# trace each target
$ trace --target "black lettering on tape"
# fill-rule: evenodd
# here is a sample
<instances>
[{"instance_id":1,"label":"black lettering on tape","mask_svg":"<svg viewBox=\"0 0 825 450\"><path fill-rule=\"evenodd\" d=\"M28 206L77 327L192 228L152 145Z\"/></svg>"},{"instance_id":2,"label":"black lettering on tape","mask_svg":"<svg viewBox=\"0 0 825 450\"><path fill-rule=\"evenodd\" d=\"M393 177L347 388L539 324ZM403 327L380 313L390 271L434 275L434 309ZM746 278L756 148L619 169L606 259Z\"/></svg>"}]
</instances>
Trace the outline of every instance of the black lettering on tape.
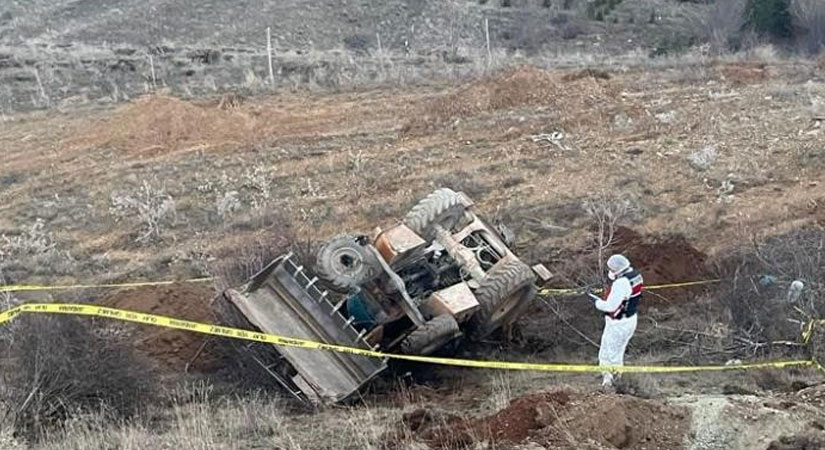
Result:
<instances>
[{"instance_id":1,"label":"black lettering on tape","mask_svg":"<svg viewBox=\"0 0 825 450\"><path fill-rule=\"evenodd\" d=\"M169 321L169 325L181 328L190 329L196 329L198 326L198 324L186 321L183 321L174 319L170 319Z\"/></svg>"},{"instance_id":2,"label":"black lettering on tape","mask_svg":"<svg viewBox=\"0 0 825 450\"><path fill-rule=\"evenodd\" d=\"M103 316L110 317L115 317L115 318L123 316L123 312L118 310L111 309L105 308L98 308L98 313Z\"/></svg>"}]
</instances>

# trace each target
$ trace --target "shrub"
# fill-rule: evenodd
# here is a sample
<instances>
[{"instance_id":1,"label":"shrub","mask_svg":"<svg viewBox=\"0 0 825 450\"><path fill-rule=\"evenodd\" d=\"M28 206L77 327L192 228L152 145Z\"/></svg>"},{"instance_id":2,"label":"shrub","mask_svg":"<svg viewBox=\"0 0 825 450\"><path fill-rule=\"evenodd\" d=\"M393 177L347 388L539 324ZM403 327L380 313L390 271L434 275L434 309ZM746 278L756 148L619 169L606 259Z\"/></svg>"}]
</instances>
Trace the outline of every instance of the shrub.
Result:
<instances>
[{"instance_id":1,"label":"shrub","mask_svg":"<svg viewBox=\"0 0 825 450\"><path fill-rule=\"evenodd\" d=\"M576 23L569 23L563 26L561 31L561 35L562 39L568 40L575 39L581 35L585 33L584 28L580 25Z\"/></svg>"},{"instance_id":2,"label":"shrub","mask_svg":"<svg viewBox=\"0 0 825 450\"><path fill-rule=\"evenodd\" d=\"M599 21L603 21L607 15L615 9L623 0L591 0L588 4L586 10L586 14L588 18Z\"/></svg>"},{"instance_id":3,"label":"shrub","mask_svg":"<svg viewBox=\"0 0 825 450\"><path fill-rule=\"evenodd\" d=\"M155 186L144 179L140 189L112 194L110 213L118 219L129 217L134 217L137 221L140 228L140 235L136 238L136 242L147 242L160 237L164 227L176 220L176 212L174 199L166 192L164 188Z\"/></svg>"},{"instance_id":4,"label":"shrub","mask_svg":"<svg viewBox=\"0 0 825 450\"><path fill-rule=\"evenodd\" d=\"M711 44L714 51L719 52L723 52L734 49L738 46L738 41L740 41L745 23L745 0L728 0L717 2L711 7L707 11L706 15L703 15L702 22L699 26L704 39Z\"/></svg>"},{"instance_id":5,"label":"shrub","mask_svg":"<svg viewBox=\"0 0 825 450\"><path fill-rule=\"evenodd\" d=\"M777 38L790 38L792 35L792 27L791 4L790 0L748 0L745 10L745 24L761 35Z\"/></svg>"},{"instance_id":6,"label":"shrub","mask_svg":"<svg viewBox=\"0 0 825 450\"><path fill-rule=\"evenodd\" d=\"M5 271L9 277L11 281L22 279L32 274L44 273L50 275L58 275L70 273L74 270L76 261L69 252L60 250L54 235L48 228L45 221L38 218L28 227L13 235L0 234L0 272Z\"/></svg>"},{"instance_id":7,"label":"shrub","mask_svg":"<svg viewBox=\"0 0 825 450\"><path fill-rule=\"evenodd\" d=\"M151 373L134 355L131 345L112 335L104 335L103 329L93 329L88 322L74 317L23 316L1 332L0 339L0 392L4 401L0 406L3 416L9 418L17 435L32 440L39 438L50 429L60 425L70 418L80 414L103 411L115 420L130 417L152 393Z\"/></svg>"},{"instance_id":8,"label":"shrub","mask_svg":"<svg viewBox=\"0 0 825 450\"><path fill-rule=\"evenodd\" d=\"M825 312L825 276L821 269L821 262L825 254L822 244L825 240L825 232L818 230L803 230L771 238L763 242L755 242L751 247L740 252L729 261L724 262L726 286L721 299L730 313L731 327L736 335L752 342L794 341L800 337L802 324L812 317L822 317ZM805 286L800 296L790 298L788 288L793 280L802 280ZM769 350L771 346L764 346L761 350Z\"/></svg>"},{"instance_id":9,"label":"shrub","mask_svg":"<svg viewBox=\"0 0 825 450\"><path fill-rule=\"evenodd\" d=\"M669 56L686 52L691 47L697 43L697 39L696 36L689 36L677 34L674 33L662 39L653 50L651 50L649 54L650 58Z\"/></svg>"},{"instance_id":10,"label":"shrub","mask_svg":"<svg viewBox=\"0 0 825 450\"><path fill-rule=\"evenodd\" d=\"M345 37L343 41L346 48L353 51L363 53L361 54L366 54L373 45L374 39L370 36L363 34L353 34Z\"/></svg>"},{"instance_id":11,"label":"shrub","mask_svg":"<svg viewBox=\"0 0 825 450\"><path fill-rule=\"evenodd\" d=\"M825 3L820 0L796 0L793 4L793 14L794 22L798 25L799 31L798 42L802 50L812 54L816 54L822 51L825 46Z\"/></svg>"}]
</instances>

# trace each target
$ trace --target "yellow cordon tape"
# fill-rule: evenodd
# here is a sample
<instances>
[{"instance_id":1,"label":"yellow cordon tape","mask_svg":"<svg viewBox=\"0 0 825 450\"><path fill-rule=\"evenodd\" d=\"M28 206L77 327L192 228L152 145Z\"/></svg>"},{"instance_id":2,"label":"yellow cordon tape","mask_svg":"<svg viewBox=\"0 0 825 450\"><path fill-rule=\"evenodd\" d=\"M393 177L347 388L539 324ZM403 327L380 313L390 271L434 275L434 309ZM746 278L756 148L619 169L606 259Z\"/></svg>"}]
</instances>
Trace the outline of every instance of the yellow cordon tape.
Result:
<instances>
[{"instance_id":1,"label":"yellow cordon tape","mask_svg":"<svg viewBox=\"0 0 825 450\"><path fill-rule=\"evenodd\" d=\"M126 288L156 286L169 285L181 283L199 283L212 281L213 277L198 278L183 280L153 281L103 284L88 284L66 285L4 285L0 286L0 293L9 292L40 291L74 290L79 289L106 288Z\"/></svg>"},{"instance_id":2,"label":"yellow cordon tape","mask_svg":"<svg viewBox=\"0 0 825 450\"><path fill-rule=\"evenodd\" d=\"M825 325L825 320L821 319L816 319L808 322L804 328L802 335L802 340L803 344L808 344L813 334L815 327Z\"/></svg>"},{"instance_id":3,"label":"yellow cordon tape","mask_svg":"<svg viewBox=\"0 0 825 450\"><path fill-rule=\"evenodd\" d=\"M176 319L163 316L85 304L51 304L26 304L15 307L0 313L0 325L9 322L24 313L59 314L100 317L155 326L235 339L273 344L273 345L330 351L377 358L388 358L434 364L475 368L532 371L593 373L606 371L642 373L665 373L723 371L774 368L803 367L813 367L825 372L816 360L796 360L733 365L699 366L632 366L610 367L582 364L506 362L502 361L487 361L395 354L286 337L227 327Z\"/></svg>"},{"instance_id":4,"label":"yellow cordon tape","mask_svg":"<svg viewBox=\"0 0 825 450\"><path fill-rule=\"evenodd\" d=\"M0 293L13 292L36 291L49 291L72 290L100 288L130 288L169 285L181 283L200 283L214 281L213 277L204 277L182 280L153 281L97 284L55 285L0 285ZM711 280L707 280L665 284L646 286L645 289L653 290L675 288L711 284L720 282L722 280L716 279ZM538 295L565 294L580 294L585 293L581 288L561 288L557 289L543 288L538 291ZM603 289L595 289L591 292L599 292Z\"/></svg>"},{"instance_id":5,"label":"yellow cordon tape","mask_svg":"<svg viewBox=\"0 0 825 450\"><path fill-rule=\"evenodd\" d=\"M710 279L712 280L691 281L687 282L663 284L657 285L645 286L645 290L656 290L674 288L689 287L702 285L713 284L721 282L721 279ZM572 289L568 288L564 289L559 289L543 288L538 291L538 295L565 294L581 294L585 292L581 289ZM596 293L604 291L603 289L593 289L592 292Z\"/></svg>"}]
</instances>

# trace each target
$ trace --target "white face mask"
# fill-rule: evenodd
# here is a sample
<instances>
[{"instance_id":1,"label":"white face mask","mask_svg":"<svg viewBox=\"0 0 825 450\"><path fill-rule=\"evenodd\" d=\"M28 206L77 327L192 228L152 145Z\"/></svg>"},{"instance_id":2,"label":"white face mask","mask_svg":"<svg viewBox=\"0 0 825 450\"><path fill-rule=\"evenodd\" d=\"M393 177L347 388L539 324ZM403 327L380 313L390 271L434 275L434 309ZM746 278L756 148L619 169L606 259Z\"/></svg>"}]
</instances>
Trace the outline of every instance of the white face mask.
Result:
<instances>
[{"instance_id":1,"label":"white face mask","mask_svg":"<svg viewBox=\"0 0 825 450\"><path fill-rule=\"evenodd\" d=\"M616 274L611 271L608 271L608 275L607 273L608 278L612 281L616 279Z\"/></svg>"}]
</instances>

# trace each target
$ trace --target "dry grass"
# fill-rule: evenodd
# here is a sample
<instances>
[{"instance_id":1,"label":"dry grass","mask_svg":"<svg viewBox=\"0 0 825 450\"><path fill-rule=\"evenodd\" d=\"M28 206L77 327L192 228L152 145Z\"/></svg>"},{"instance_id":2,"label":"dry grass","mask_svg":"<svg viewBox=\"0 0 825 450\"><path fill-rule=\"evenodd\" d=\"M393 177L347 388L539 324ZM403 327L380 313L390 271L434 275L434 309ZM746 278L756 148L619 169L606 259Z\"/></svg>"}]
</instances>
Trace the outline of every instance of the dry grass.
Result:
<instances>
[{"instance_id":1,"label":"dry grass","mask_svg":"<svg viewBox=\"0 0 825 450\"><path fill-rule=\"evenodd\" d=\"M216 102L188 102L168 97L148 97L110 111L77 113L76 117L51 116L13 122L0 137L9 149L7 170L13 182L3 193L4 206L0 232L18 233L42 213L46 230L60 230L54 237L88 271L90 258L104 258L112 279L170 260L176 273L202 273L188 255L199 254L208 259L280 220L293 224L297 235L314 241L347 230L366 231L399 218L416 199L449 180L461 180L489 214L510 216L519 232L528 230L523 211L536 210L539 217L566 203L578 203L592 192L617 186L642 199L641 225L652 231L667 228L694 235L718 229L706 242L708 249L722 248L737 234L731 218L756 207L760 212L744 217L750 223L776 222L786 213L757 206L769 200L773 187L789 190L791 220L810 220L804 204L823 187L793 182L801 167L804 180L817 180L819 167L788 156L806 154L815 160L820 133L802 121L778 120L783 117L808 117L825 93L797 78L812 68L800 63L768 62L767 67L706 61L697 83L686 67L659 61L654 68L613 70L609 78L569 77L570 73L519 69L463 86L323 95L288 95L249 99L227 108ZM132 246L134 230L111 222L111 193L137 191L144 181L156 179L175 200L176 219L167 225L163 248ZM581 244L583 217L563 224L566 232L529 231L524 239L538 239L553 247ZM711 145L718 149L714 165L699 176L686 168L688 154ZM561 148L528 141L531 135L562 132ZM724 73L759 72L759 77L735 85ZM424 123L428 132L399 135L403 123ZM619 167L633 160L639 175L629 183ZM736 188L717 206L718 190L733 183ZM97 180L89 190L79 189L90 176ZM711 109L719 112L727 120L711 120ZM59 201L38 193L51 191L59 194ZM778 104L772 97L779 89L784 100ZM47 175L40 169L54 167Z\"/></svg>"},{"instance_id":2,"label":"dry grass","mask_svg":"<svg viewBox=\"0 0 825 450\"><path fill-rule=\"evenodd\" d=\"M113 423L105 417L94 414L75 418L43 442L31 448L42 450L72 448L80 450L103 448L132 449L163 448L187 450L253 448L275 448L287 450L331 449L381 449L382 439L389 426L400 419L400 410L377 407L359 407L342 410L332 410L309 416L292 412L280 399L258 395L240 398L214 396L206 385L185 388L184 398L170 397L170 408L148 408L143 416L122 424Z\"/></svg>"},{"instance_id":3,"label":"dry grass","mask_svg":"<svg viewBox=\"0 0 825 450\"><path fill-rule=\"evenodd\" d=\"M112 422L133 416L139 409L152 402L155 380L145 364L132 352L131 345L111 329L93 328L80 319L72 317L22 317L1 332L0 374L3 401L0 405L0 414L11 426L16 436L35 441L46 438L51 431L64 425L75 417L90 414L97 414Z\"/></svg>"},{"instance_id":4,"label":"dry grass","mask_svg":"<svg viewBox=\"0 0 825 450\"><path fill-rule=\"evenodd\" d=\"M638 60L595 79L573 71L543 71L533 68L491 76L470 85L388 89L327 95L293 94L250 99L221 106L219 102L189 102L164 96L147 98L109 110L25 117L3 125L0 142L8 150L2 175L0 234L24 237L38 216L44 225L32 241L71 255L76 264L65 280L152 278L199 275L232 258L241 262L225 269L228 286L239 282L290 243L300 242L303 247L332 234L393 223L422 195L447 182L469 190L487 216L507 218L518 233L518 247L528 260L549 262L551 270L563 269L567 256L554 250L591 248L593 220L580 205L598 191L634 201L633 227L651 234L664 231L687 234L701 250L724 252L742 243L742 229L773 233L822 220L823 135L811 118L813 108L825 99L825 90L805 81L817 71L810 63L787 62L763 51L766 76L741 84L722 76L727 67L761 68L733 61L696 58L702 65L688 69L684 62ZM322 449L343 442L354 448L378 448L382 434L402 412L386 406L359 407L307 417L285 412L279 400L261 398L176 403L167 411L144 411L143 417L113 425L87 414L51 436L46 448L87 447L133 447L232 448L240 438L251 445ZM726 323L720 313L693 316L697 323L675 322L665 307L636 339L633 357L654 362L673 357L696 362L719 356L715 326ZM131 192L155 178L175 201L176 220L164 224L168 238L135 246L133 222L114 223L110 212L112 192ZM596 356L587 341L560 322L534 329L521 356L589 361ZM597 339L600 319L576 298L550 301L586 338ZM520 393L523 381L503 375L469 387L496 409ZM431 110L441 119L427 122L426 133L402 133L402 125ZM691 165L689 154L711 146L716 148L715 159L701 171ZM29 266L14 273L14 281L37 281L37 274ZM556 145L529 138L555 132L562 136ZM219 208L218 201L234 191L235 206ZM158 123L153 118L180 114L180 120ZM506 360L514 347L494 344ZM706 297L695 302L699 312L711 300ZM43 269L40 276L53 278L53 271ZM688 329L665 332L663 325ZM645 351L655 347L667 354Z\"/></svg>"}]
</instances>

